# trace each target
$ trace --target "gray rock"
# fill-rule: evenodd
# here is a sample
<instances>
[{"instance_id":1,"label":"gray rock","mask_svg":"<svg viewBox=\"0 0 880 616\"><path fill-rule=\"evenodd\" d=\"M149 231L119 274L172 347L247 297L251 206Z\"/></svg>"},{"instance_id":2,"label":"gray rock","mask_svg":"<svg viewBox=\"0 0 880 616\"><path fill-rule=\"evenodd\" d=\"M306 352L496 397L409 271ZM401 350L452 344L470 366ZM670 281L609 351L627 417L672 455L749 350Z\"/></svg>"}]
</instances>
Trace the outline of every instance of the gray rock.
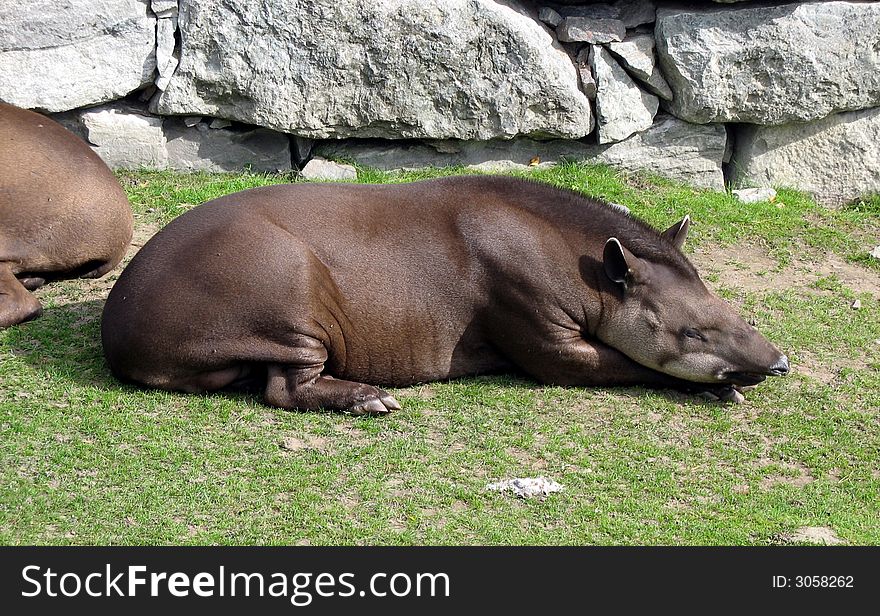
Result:
<instances>
[{"instance_id":1,"label":"gray rock","mask_svg":"<svg viewBox=\"0 0 880 616\"><path fill-rule=\"evenodd\" d=\"M596 145L574 140L557 140L541 141L523 137L510 140L425 142L414 140L408 141L360 140L326 141L316 145L315 153L321 157L353 160L365 166L385 170L419 169L429 167L463 166L473 168L515 169L524 170L531 168L536 157L545 165L567 159L607 164L627 172L649 172L696 186L724 190L724 181L721 166L728 134L723 125L694 125L661 113L650 128L621 142L607 145Z\"/></svg>"},{"instance_id":2,"label":"gray rock","mask_svg":"<svg viewBox=\"0 0 880 616\"><path fill-rule=\"evenodd\" d=\"M155 107L160 113L220 116L312 138L336 138L348 136L404 138L409 137L483 139L527 134L581 137L593 130L589 100L579 90L577 72L566 52L554 44L551 35L536 20L510 6L490 0L389 0L379 3L369 0L240 0L234 3L219 3L212 0L181 0L179 26L181 41L181 62Z\"/></svg>"},{"instance_id":3,"label":"gray rock","mask_svg":"<svg viewBox=\"0 0 880 616\"><path fill-rule=\"evenodd\" d=\"M811 2L770 6L761 4L724 8L692 9L660 9L657 13L656 35L659 63L675 97L670 109L677 116L692 122L743 122L759 124L779 124L817 119L838 111L880 106L880 3L838 2Z\"/></svg>"},{"instance_id":4,"label":"gray rock","mask_svg":"<svg viewBox=\"0 0 880 616\"><path fill-rule=\"evenodd\" d=\"M622 21L627 29L635 28L641 25L653 23L656 18L656 4L651 0L619 0L613 4L619 14L618 18Z\"/></svg>"},{"instance_id":5,"label":"gray rock","mask_svg":"<svg viewBox=\"0 0 880 616\"><path fill-rule=\"evenodd\" d=\"M211 130L205 122L189 127L180 119L153 116L142 109L125 102L117 102L105 106L65 113L55 117L91 144L94 151L112 168L129 168L172 169L186 171L232 171L246 169L269 172L290 170L291 156L287 136L264 129L247 129L239 130L221 129Z\"/></svg>"},{"instance_id":6,"label":"gray rock","mask_svg":"<svg viewBox=\"0 0 880 616\"><path fill-rule=\"evenodd\" d=\"M232 125L232 122L228 120L219 118L216 118L211 120L209 124L209 128L214 129L220 129L227 128Z\"/></svg>"},{"instance_id":7,"label":"gray rock","mask_svg":"<svg viewBox=\"0 0 880 616\"><path fill-rule=\"evenodd\" d=\"M734 181L737 185L754 186L788 186L809 192L826 205L839 205L868 193L880 191L880 108L839 113L810 123L775 126L759 126L743 125L736 133L733 165Z\"/></svg>"},{"instance_id":8,"label":"gray rock","mask_svg":"<svg viewBox=\"0 0 880 616\"><path fill-rule=\"evenodd\" d=\"M212 172L248 170L258 172L283 172L291 170L291 156L289 140L286 135L263 128L250 128L242 130L226 129L210 129L207 124L201 123L193 127L188 127L179 119L166 119L165 124L169 168L184 171L205 171Z\"/></svg>"},{"instance_id":9,"label":"gray rock","mask_svg":"<svg viewBox=\"0 0 880 616\"><path fill-rule=\"evenodd\" d=\"M880 260L880 245L878 245L869 253L871 257Z\"/></svg>"},{"instance_id":10,"label":"gray rock","mask_svg":"<svg viewBox=\"0 0 880 616\"><path fill-rule=\"evenodd\" d=\"M85 139L109 167L116 169L136 169L140 168L163 169L168 168L167 140L164 131L162 118L150 115L143 110L123 102L117 102L105 106L78 111L79 121L83 128Z\"/></svg>"},{"instance_id":11,"label":"gray rock","mask_svg":"<svg viewBox=\"0 0 880 616\"><path fill-rule=\"evenodd\" d=\"M562 22L563 18L559 13L552 8L548 7L540 7L538 14L538 19L554 28Z\"/></svg>"},{"instance_id":12,"label":"gray rock","mask_svg":"<svg viewBox=\"0 0 880 616\"><path fill-rule=\"evenodd\" d=\"M646 79L653 73L655 68L654 45L653 37L645 34L641 34L627 37L622 41L609 43L606 47L632 75L641 79Z\"/></svg>"},{"instance_id":13,"label":"gray rock","mask_svg":"<svg viewBox=\"0 0 880 616\"><path fill-rule=\"evenodd\" d=\"M750 188L731 190L732 193L741 203L750 204L776 200L777 193L773 188L765 187L763 188Z\"/></svg>"},{"instance_id":14,"label":"gray rock","mask_svg":"<svg viewBox=\"0 0 880 616\"><path fill-rule=\"evenodd\" d=\"M357 170L351 165L338 163L321 158L315 157L310 160L303 168L301 172L302 177L309 180L328 181L344 181L357 179Z\"/></svg>"},{"instance_id":15,"label":"gray rock","mask_svg":"<svg viewBox=\"0 0 880 616\"><path fill-rule=\"evenodd\" d=\"M597 93L597 85L591 69L589 58L590 52L590 47L586 46L578 52L576 59L576 64L580 81L580 86L583 93L591 100L595 100Z\"/></svg>"},{"instance_id":16,"label":"gray rock","mask_svg":"<svg viewBox=\"0 0 880 616\"><path fill-rule=\"evenodd\" d=\"M31 0L20 2L5 0L0 6L0 100L22 107L57 112L114 100L152 82L155 66L156 19L148 11L147 0Z\"/></svg>"},{"instance_id":17,"label":"gray rock","mask_svg":"<svg viewBox=\"0 0 880 616\"><path fill-rule=\"evenodd\" d=\"M156 35L156 59L158 75L155 84L160 91L165 89L179 62L179 52L176 48L175 34L177 27L176 2L174 15L160 18L157 22Z\"/></svg>"},{"instance_id":18,"label":"gray rock","mask_svg":"<svg viewBox=\"0 0 880 616\"><path fill-rule=\"evenodd\" d=\"M623 41L609 43L606 47L620 62L625 69L634 77L640 81L650 92L667 101L672 100L673 93L656 65L656 60L654 51L655 45L653 36L649 34L634 34L626 37Z\"/></svg>"},{"instance_id":19,"label":"gray rock","mask_svg":"<svg viewBox=\"0 0 880 616\"><path fill-rule=\"evenodd\" d=\"M153 13L160 17L176 15L178 11L178 0L150 0L150 7Z\"/></svg>"},{"instance_id":20,"label":"gray rock","mask_svg":"<svg viewBox=\"0 0 880 616\"><path fill-rule=\"evenodd\" d=\"M558 40L564 42L585 42L593 44L597 44L623 40L626 34L626 28L621 21L614 19L600 19L574 16L564 18L562 22L556 29Z\"/></svg>"},{"instance_id":21,"label":"gray rock","mask_svg":"<svg viewBox=\"0 0 880 616\"><path fill-rule=\"evenodd\" d=\"M563 18L568 17L580 17L590 19L612 19L617 20L620 16L620 10L614 6L604 3L596 3L586 4L582 3L573 5L561 6L556 9Z\"/></svg>"},{"instance_id":22,"label":"gray rock","mask_svg":"<svg viewBox=\"0 0 880 616\"><path fill-rule=\"evenodd\" d=\"M598 140L600 144L621 141L635 133L650 128L659 107L659 101L657 97L641 90L604 47L594 46L590 57L591 65L597 85L596 108Z\"/></svg>"}]
</instances>

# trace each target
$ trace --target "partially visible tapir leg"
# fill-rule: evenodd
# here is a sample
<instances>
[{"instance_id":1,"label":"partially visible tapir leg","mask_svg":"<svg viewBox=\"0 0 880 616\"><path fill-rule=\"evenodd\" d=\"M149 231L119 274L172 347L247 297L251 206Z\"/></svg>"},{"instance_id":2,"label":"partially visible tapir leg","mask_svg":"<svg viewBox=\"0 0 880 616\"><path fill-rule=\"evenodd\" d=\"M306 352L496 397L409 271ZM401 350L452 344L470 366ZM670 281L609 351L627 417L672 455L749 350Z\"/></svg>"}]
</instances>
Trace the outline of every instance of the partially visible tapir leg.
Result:
<instances>
[{"instance_id":1,"label":"partially visible tapir leg","mask_svg":"<svg viewBox=\"0 0 880 616\"><path fill-rule=\"evenodd\" d=\"M40 288L46 284L46 279L41 277L37 277L29 276L30 277L18 278L18 279L22 286L29 291L32 291Z\"/></svg>"},{"instance_id":2,"label":"partially visible tapir leg","mask_svg":"<svg viewBox=\"0 0 880 616\"><path fill-rule=\"evenodd\" d=\"M0 263L0 328L4 328L39 317L43 311L39 302L14 275L8 263Z\"/></svg>"},{"instance_id":3,"label":"partially visible tapir leg","mask_svg":"<svg viewBox=\"0 0 880 616\"><path fill-rule=\"evenodd\" d=\"M691 382L659 372L637 363L616 349L598 341L584 339L579 332L566 330L544 335L541 347L528 344L526 337L512 336L496 342L524 370L543 383L573 386L620 386L639 385L656 388L667 388L698 394L707 393L716 400L738 402L743 401L742 394L730 385L717 385Z\"/></svg>"},{"instance_id":4,"label":"partially visible tapir leg","mask_svg":"<svg viewBox=\"0 0 880 616\"><path fill-rule=\"evenodd\" d=\"M314 338L300 336L296 350L302 363L295 365L269 364L265 398L268 404L284 408L302 410L316 410L320 409L344 411L357 415L368 414L386 414L401 408L399 403L388 393L374 386L335 378L322 374L328 354L324 344Z\"/></svg>"}]
</instances>

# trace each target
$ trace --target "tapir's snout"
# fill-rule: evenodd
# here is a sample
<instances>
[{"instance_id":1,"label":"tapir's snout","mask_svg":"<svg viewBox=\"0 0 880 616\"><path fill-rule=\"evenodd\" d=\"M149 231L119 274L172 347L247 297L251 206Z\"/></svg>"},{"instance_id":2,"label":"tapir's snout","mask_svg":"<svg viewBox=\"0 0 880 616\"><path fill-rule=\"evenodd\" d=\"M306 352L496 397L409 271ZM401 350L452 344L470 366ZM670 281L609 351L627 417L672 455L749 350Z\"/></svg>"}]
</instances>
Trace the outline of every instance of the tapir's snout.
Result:
<instances>
[{"instance_id":1,"label":"tapir's snout","mask_svg":"<svg viewBox=\"0 0 880 616\"><path fill-rule=\"evenodd\" d=\"M786 355L781 355L778 361L774 365L770 367L768 371L769 375L774 376L784 376L788 374L790 370L788 359Z\"/></svg>"},{"instance_id":2,"label":"tapir's snout","mask_svg":"<svg viewBox=\"0 0 880 616\"><path fill-rule=\"evenodd\" d=\"M790 370L787 356L781 355L774 364L764 370L758 371L729 371L724 374L724 380L742 386L755 385L765 380L767 376L785 376Z\"/></svg>"}]
</instances>

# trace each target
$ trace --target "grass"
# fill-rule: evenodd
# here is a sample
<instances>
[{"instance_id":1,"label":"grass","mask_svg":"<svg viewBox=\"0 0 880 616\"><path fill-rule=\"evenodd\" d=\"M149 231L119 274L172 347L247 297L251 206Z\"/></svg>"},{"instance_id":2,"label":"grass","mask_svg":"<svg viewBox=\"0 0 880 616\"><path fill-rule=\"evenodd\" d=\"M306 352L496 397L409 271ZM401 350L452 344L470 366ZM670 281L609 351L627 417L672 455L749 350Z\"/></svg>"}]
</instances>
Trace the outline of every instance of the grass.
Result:
<instances>
[{"instance_id":1,"label":"grass","mask_svg":"<svg viewBox=\"0 0 880 616\"><path fill-rule=\"evenodd\" d=\"M564 389L507 377L477 378L393 390L405 408L385 418L355 418L341 414L295 413L267 407L255 396L199 396L140 390L115 382L103 362L98 321L104 297L118 270L102 281L64 281L37 291L46 309L41 319L0 332L0 544L779 544L800 527L825 526L849 544L880 544L880 321L877 261L868 255L880 236L880 199L869 199L838 211L824 210L802 194L781 190L776 203L743 206L724 193L695 190L656 178L620 175L606 168L569 164L532 174L539 179L622 203L657 226L667 225L689 212L694 220L689 249L712 285L791 355L795 374L760 385L741 406L721 406L674 394L640 389ZM294 180L290 176L121 173L142 237L203 200L253 186ZM542 475L564 484L564 492L527 502L485 490L486 484L505 477ZM359 169L359 181L396 182L464 172L460 168L397 175ZM757 272L743 246L769 256L770 265Z\"/></svg>"}]
</instances>

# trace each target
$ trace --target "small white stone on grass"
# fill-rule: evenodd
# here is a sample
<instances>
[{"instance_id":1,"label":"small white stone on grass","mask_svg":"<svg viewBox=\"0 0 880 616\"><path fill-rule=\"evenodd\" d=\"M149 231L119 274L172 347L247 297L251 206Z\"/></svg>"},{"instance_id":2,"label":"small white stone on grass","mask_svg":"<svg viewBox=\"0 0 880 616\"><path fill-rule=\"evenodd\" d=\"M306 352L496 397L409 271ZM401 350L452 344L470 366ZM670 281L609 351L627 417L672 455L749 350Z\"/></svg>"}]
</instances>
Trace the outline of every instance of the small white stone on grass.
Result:
<instances>
[{"instance_id":1,"label":"small white stone on grass","mask_svg":"<svg viewBox=\"0 0 880 616\"><path fill-rule=\"evenodd\" d=\"M312 180L329 180L333 181L342 180L353 180L357 179L357 170L351 165L338 163L321 158L315 157L307 163L301 172L302 177Z\"/></svg>"},{"instance_id":2,"label":"small white stone on grass","mask_svg":"<svg viewBox=\"0 0 880 616\"><path fill-rule=\"evenodd\" d=\"M777 194L775 190L771 188L748 188L746 189L733 190L732 192L740 202L747 204L765 202L773 202L776 198Z\"/></svg>"},{"instance_id":3,"label":"small white stone on grass","mask_svg":"<svg viewBox=\"0 0 880 616\"><path fill-rule=\"evenodd\" d=\"M880 245L878 245L870 252L870 256L871 256L876 259L880 259Z\"/></svg>"},{"instance_id":4,"label":"small white stone on grass","mask_svg":"<svg viewBox=\"0 0 880 616\"><path fill-rule=\"evenodd\" d=\"M861 301L857 298L851 305L851 309L855 310L859 310L861 307Z\"/></svg>"},{"instance_id":5,"label":"small white stone on grass","mask_svg":"<svg viewBox=\"0 0 880 616\"><path fill-rule=\"evenodd\" d=\"M485 489L501 492L510 492L515 495L522 498L528 498L536 496L546 496L552 493L561 491L565 488L560 484L550 479L543 477L535 478L515 478L503 480L496 483L488 484Z\"/></svg>"}]
</instances>

